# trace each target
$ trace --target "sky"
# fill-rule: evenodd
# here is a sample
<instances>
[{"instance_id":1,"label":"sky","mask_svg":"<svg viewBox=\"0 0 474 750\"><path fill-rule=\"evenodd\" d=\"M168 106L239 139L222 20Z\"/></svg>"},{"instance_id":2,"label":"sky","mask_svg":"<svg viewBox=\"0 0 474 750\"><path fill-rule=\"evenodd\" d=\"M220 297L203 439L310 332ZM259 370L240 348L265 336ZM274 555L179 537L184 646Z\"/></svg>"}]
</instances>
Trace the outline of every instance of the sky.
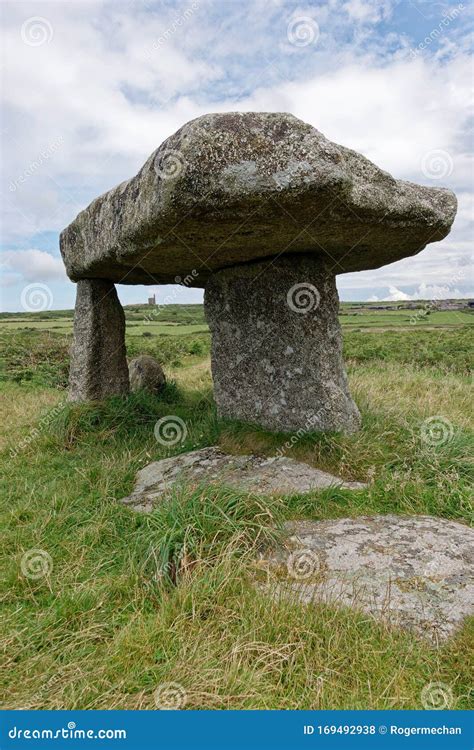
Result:
<instances>
[{"instance_id":1,"label":"sky","mask_svg":"<svg viewBox=\"0 0 474 750\"><path fill-rule=\"evenodd\" d=\"M160 143L188 120L212 111L287 111L313 125L329 139L355 149L398 178L454 190L460 203L453 229L444 241L432 244L416 256L375 270L341 275L336 278L342 300L436 299L474 296L472 243L473 195L472 129L473 85L472 52L473 3L420 0L331 0L308 2L281 0L64 0L27 2L3 0L1 7L4 32L1 65L2 122L1 127L2 197L0 310L7 311L73 308L76 286L67 279L59 252L59 234L95 197L134 175ZM117 286L122 304L143 302L155 291L158 304L201 302L202 290L168 286Z\"/></svg>"}]
</instances>

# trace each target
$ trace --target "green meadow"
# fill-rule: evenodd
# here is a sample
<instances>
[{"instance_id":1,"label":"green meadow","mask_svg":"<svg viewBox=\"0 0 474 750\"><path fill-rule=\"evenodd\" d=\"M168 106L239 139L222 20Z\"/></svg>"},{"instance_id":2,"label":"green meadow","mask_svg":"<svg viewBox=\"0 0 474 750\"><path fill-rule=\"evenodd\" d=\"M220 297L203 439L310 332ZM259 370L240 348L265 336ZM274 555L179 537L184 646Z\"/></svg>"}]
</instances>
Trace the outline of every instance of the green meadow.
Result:
<instances>
[{"instance_id":1,"label":"green meadow","mask_svg":"<svg viewBox=\"0 0 474 750\"><path fill-rule=\"evenodd\" d=\"M342 305L341 320L350 388L364 418L361 431L353 435L308 433L294 442L286 454L343 477L369 483L362 492L332 489L281 499L257 497L224 488L181 489L150 515L138 515L116 501L131 492L135 472L151 461L214 444L230 452L271 455L288 441L288 436L218 419L213 399L209 357L210 340L201 305L149 308L139 305L126 307L128 355L152 354L163 364L169 384L159 397L141 394L90 404L67 404L66 390L72 327L72 311L0 315L1 369L2 580L1 585L2 707L45 709L155 709L154 693L161 684L176 683L186 692L186 709L421 709L421 692L428 683L441 682L451 689L454 709L473 707L472 681L474 622L469 620L450 641L436 648L421 638L378 623L357 611L322 605L307 607L272 600L256 587L255 557L262 546L279 537L285 519L321 519L382 513L429 514L472 524L472 406L473 312L464 311L375 310L363 305L356 315ZM153 429L158 418L176 414L186 423L186 439L170 448L157 443ZM448 436L434 444L424 439L426 420L439 419ZM34 552L43 564L41 576L25 575L25 559Z\"/></svg>"}]
</instances>

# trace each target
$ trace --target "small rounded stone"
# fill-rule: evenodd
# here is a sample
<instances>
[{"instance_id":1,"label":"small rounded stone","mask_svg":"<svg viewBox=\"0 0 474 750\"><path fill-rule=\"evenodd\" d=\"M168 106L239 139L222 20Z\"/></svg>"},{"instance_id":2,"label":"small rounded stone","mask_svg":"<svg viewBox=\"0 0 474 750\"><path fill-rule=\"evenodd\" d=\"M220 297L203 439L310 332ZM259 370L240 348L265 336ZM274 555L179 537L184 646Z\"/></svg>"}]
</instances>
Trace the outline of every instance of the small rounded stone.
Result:
<instances>
[{"instance_id":1,"label":"small rounded stone","mask_svg":"<svg viewBox=\"0 0 474 750\"><path fill-rule=\"evenodd\" d=\"M148 355L142 355L130 361L129 366L129 370L130 388L133 393L142 390L151 393L156 394L163 390L166 383L166 378L163 369L157 360Z\"/></svg>"}]
</instances>

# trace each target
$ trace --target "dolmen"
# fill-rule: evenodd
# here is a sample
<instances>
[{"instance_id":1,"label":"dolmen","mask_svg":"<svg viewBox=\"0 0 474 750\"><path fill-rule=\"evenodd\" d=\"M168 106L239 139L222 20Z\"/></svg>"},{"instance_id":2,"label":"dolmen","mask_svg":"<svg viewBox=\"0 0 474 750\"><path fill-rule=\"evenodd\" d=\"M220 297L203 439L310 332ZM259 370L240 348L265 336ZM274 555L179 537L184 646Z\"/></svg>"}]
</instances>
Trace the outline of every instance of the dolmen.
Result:
<instances>
[{"instance_id":1,"label":"dolmen","mask_svg":"<svg viewBox=\"0 0 474 750\"><path fill-rule=\"evenodd\" d=\"M114 284L184 284L205 289L205 311L212 336L212 373L217 406L220 416L255 423L273 431L357 431L360 415L350 394L343 362L335 275L380 267L418 253L428 244L445 238L456 215L456 197L451 191L397 180L355 151L333 143L312 126L286 113L233 112L204 115L184 125L152 154L137 175L94 200L60 235L61 253L70 279L78 283L70 377L71 400L99 399L129 392L124 316Z\"/></svg>"}]
</instances>

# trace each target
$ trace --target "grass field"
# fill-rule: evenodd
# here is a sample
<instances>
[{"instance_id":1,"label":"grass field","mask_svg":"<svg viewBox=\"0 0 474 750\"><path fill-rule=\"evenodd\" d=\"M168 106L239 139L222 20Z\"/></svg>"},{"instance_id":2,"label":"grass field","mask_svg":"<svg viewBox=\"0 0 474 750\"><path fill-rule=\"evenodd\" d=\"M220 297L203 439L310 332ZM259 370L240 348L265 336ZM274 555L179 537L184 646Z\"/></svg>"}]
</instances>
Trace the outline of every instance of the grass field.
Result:
<instances>
[{"instance_id":1,"label":"grass field","mask_svg":"<svg viewBox=\"0 0 474 750\"><path fill-rule=\"evenodd\" d=\"M472 313L434 312L421 321L409 322L415 311L371 312L341 316L351 389L363 417L362 431L352 436L307 434L286 453L348 479L369 481L368 489L355 493L334 489L278 500L213 488L182 492L149 516L137 515L115 501L130 492L136 470L155 459L217 443L230 452L272 455L289 437L216 419L209 365L209 338L200 306L173 307L156 322L143 324L143 309L127 309L127 345L130 356L150 352L164 364L169 384L161 397L136 395L99 404L69 405L65 402L71 313L1 316L0 329L2 356L1 436L2 472L2 708L156 708L156 690L175 682L186 697L185 708L421 708L421 690L429 683L441 682L450 688L453 708L464 709L473 705L472 681L474 622L467 622L452 640L437 649L402 631L382 627L363 615L322 605L312 608L272 602L253 586L255 550L279 533L283 521L292 517L319 519L373 513L432 514L472 524ZM153 427L159 417L171 414L183 418L187 428L185 441L167 449L155 440ZM436 419L442 439L426 441L426 419ZM28 553L37 561L31 576ZM166 572L177 569L173 580Z\"/></svg>"},{"instance_id":2,"label":"grass field","mask_svg":"<svg viewBox=\"0 0 474 750\"><path fill-rule=\"evenodd\" d=\"M344 303L341 308L340 322L343 327L383 328L430 327L454 327L474 325L474 311L431 311L427 314L422 309L416 310L371 311L370 307L364 308L359 312L346 312ZM169 305L155 308L132 306L125 307L127 329L130 334L141 335L145 333L179 335L203 331L207 329L202 305ZM41 313L14 314L6 313L0 314L0 331L21 330L42 330L72 332L73 322L72 311L61 311L56 314L50 311Z\"/></svg>"}]
</instances>

